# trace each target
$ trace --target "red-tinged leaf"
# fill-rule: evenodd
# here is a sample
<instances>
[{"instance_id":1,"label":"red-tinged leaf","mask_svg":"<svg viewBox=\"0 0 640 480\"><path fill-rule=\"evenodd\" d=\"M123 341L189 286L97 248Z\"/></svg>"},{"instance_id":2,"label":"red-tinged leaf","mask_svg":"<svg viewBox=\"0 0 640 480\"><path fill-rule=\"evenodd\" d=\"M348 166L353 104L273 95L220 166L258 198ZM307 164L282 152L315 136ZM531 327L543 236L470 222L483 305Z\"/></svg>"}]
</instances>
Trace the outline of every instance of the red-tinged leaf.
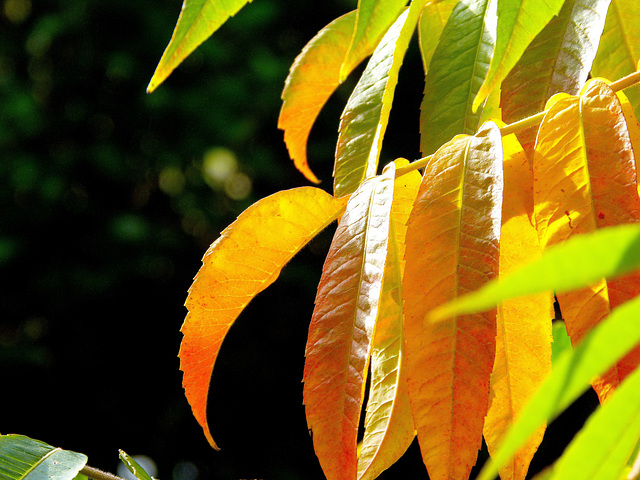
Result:
<instances>
[{"instance_id":1,"label":"red-tinged leaf","mask_svg":"<svg viewBox=\"0 0 640 480\"><path fill-rule=\"evenodd\" d=\"M553 18L529 45L516 65L505 79L501 87L501 106L505 123L511 123L533 115L543 110L548 98L561 91L575 96L585 83L598 47L605 21L610 0L566 0L558 16ZM530 127L516 134L528 155L532 156L538 127Z\"/></svg>"},{"instance_id":2,"label":"red-tinged leaf","mask_svg":"<svg viewBox=\"0 0 640 480\"><path fill-rule=\"evenodd\" d=\"M519 416L522 409L551 371L552 296L549 292L528 297L508 300L498 306L496 348L496 355L491 378L491 400L483 431L489 452L493 456L502 442L507 431ZM542 253L536 230L531 221L533 213L533 199L531 166L523 149L512 134L503 138L504 160L504 196L500 245L500 258L499 277L506 276L524 263L540 257ZM536 431L524 446L520 448L510 462L500 469L500 480L524 480L532 458L542 440L545 430L544 426Z\"/></svg>"},{"instance_id":3,"label":"red-tinged leaf","mask_svg":"<svg viewBox=\"0 0 640 480\"><path fill-rule=\"evenodd\" d=\"M205 435L212 447L217 448L209 430L206 412L210 378L219 350L228 330L240 313L253 297L271 284L278 276L282 268L303 246L337 217L344 207L346 199L337 199L316 188L305 187L297 189L282 191L261 200L244 211L237 220L223 231L221 237L212 244L203 258L203 264L190 289L186 304L189 311L181 330L184 336L179 353L185 393L195 417L204 430Z\"/></svg>"},{"instance_id":4,"label":"red-tinged leaf","mask_svg":"<svg viewBox=\"0 0 640 480\"><path fill-rule=\"evenodd\" d=\"M308 426L312 433L315 451L327 480L347 479L356 480L357 469L356 441L374 326L377 315L387 252L390 213L393 197L395 166L391 163L382 175L365 182L350 198L345 212L340 221L325 262L316 298L316 304L309 329L304 374L304 401Z\"/></svg>"},{"instance_id":5,"label":"red-tinged leaf","mask_svg":"<svg viewBox=\"0 0 640 480\"><path fill-rule=\"evenodd\" d=\"M356 26L354 30L353 36L343 62L340 78L344 80L353 69L361 60L361 56L360 52L363 48L369 50L370 46L378 43L386 31L397 18L406 4L408 0L359 0L358 4Z\"/></svg>"},{"instance_id":6,"label":"red-tinged leaf","mask_svg":"<svg viewBox=\"0 0 640 480\"><path fill-rule=\"evenodd\" d=\"M410 7L394 22L376 48L350 98L341 117L340 128L335 157L334 176L334 192L337 197L353 193L364 180L376 174L382 141L388 122L396 85L398 80L398 73L421 11L427 0L413 0Z\"/></svg>"},{"instance_id":7,"label":"red-tinged leaf","mask_svg":"<svg viewBox=\"0 0 640 480\"><path fill-rule=\"evenodd\" d=\"M638 197L634 155L619 99L607 84L599 80L587 82L580 97L565 97L549 101L551 105L540 127L534 158L534 193L536 228L543 248L561 242L576 234L592 232L599 228L627 223L637 223L640 219L640 201ZM572 344L577 345L588 332L617 306L640 292L640 274L635 274L608 282L602 280L590 288L557 296ZM594 387L603 402L608 396L640 361L640 350L635 350L601 378L594 382Z\"/></svg>"},{"instance_id":8,"label":"red-tinged leaf","mask_svg":"<svg viewBox=\"0 0 640 480\"><path fill-rule=\"evenodd\" d=\"M488 409L490 376L495 356L496 311L448 318L437 322L428 321L425 316L428 311L465 293L475 290L498 275L499 247L503 186L501 135L496 125L488 122L475 137L459 136L439 149L425 168L422 184L409 219L406 240L404 290L405 336L409 396L424 462L432 480L467 480L482 442L483 421Z\"/></svg>"},{"instance_id":9,"label":"red-tinged leaf","mask_svg":"<svg viewBox=\"0 0 640 480\"><path fill-rule=\"evenodd\" d=\"M372 377L365 421L365 431L358 461L358 480L373 480L400 458L412 442L415 432L406 386L406 367L404 357L403 321L402 306L402 277L404 269L403 255L406 230L406 221L420 184L421 177L418 171L414 171L395 180L393 208L391 214L389 244L383 280L383 286L377 320L372 343L371 366ZM409 163L405 160L396 160L396 166L400 167Z\"/></svg>"},{"instance_id":10,"label":"red-tinged leaf","mask_svg":"<svg viewBox=\"0 0 640 480\"><path fill-rule=\"evenodd\" d=\"M293 63L282 94L283 103L278 122L278 128L284 130L284 139L295 166L310 181L320 183L309 167L307 160L307 140L312 127L323 106L341 82L340 77L340 69L354 30L357 12L353 11L335 20L321 30L304 48ZM356 53L354 60L360 62L373 51L375 44L366 46L362 44Z\"/></svg>"},{"instance_id":11,"label":"red-tinged leaf","mask_svg":"<svg viewBox=\"0 0 640 480\"><path fill-rule=\"evenodd\" d=\"M170 41L164 52L147 88L148 94L153 91L169 76L174 69L223 24L234 15L251 0L227 0L223 2L212 0L184 0L181 12Z\"/></svg>"}]
</instances>

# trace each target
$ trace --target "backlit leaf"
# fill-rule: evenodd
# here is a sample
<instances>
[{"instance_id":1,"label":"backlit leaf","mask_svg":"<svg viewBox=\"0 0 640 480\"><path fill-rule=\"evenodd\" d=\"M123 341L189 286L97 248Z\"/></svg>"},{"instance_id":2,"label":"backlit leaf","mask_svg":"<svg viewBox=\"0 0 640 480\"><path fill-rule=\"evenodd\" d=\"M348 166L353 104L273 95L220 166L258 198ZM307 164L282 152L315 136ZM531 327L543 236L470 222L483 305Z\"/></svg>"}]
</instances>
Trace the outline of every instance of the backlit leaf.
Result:
<instances>
[{"instance_id":1,"label":"backlit leaf","mask_svg":"<svg viewBox=\"0 0 640 480\"><path fill-rule=\"evenodd\" d=\"M251 0L226 0L222 2L214 0L184 0L181 12L170 41L164 52L147 88L149 94L158 87L171 73L176 67L233 15L234 15Z\"/></svg>"},{"instance_id":2,"label":"backlit leaf","mask_svg":"<svg viewBox=\"0 0 640 480\"><path fill-rule=\"evenodd\" d=\"M555 94L561 92L576 95L585 83L598 47L609 5L611 0L566 0L559 14L551 20L529 45L516 65L507 76L501 86L501 105L504 121L511 123L533 115L543 110L548 99ZM532 156L538 127L530 127L516 134L528 155Z\"/></svg>"},{"instance_id":3,"label":"backlit leaf","mask_svg":"<svg viewBox=\"0 0 640 480\"><path fill-rule=\"evenodd\" d=\"M432 3L428 3L424 8L420 16L418 27L420 49L425 73L427 73L433 55L438 44L443 30L458 0L441 0L443 1Z\"/></svg>"},{"instance_id":4,"label":"backlit leaf","mask_svg":"<svg viewBox=\"0 0 640 480\"><path fill-rule=\"evenodd\" d=\"M564 0L512 0L506 1L498 1L497 10L498 19L495 49L487 75L473 102L473 108L477 109L491 92L500 86L502 81L517 62L529 44L552 18L559 13Z\"/></svg>"},{"instance_id":5,"label":"backlit leaf","mask_svg":"<svg viewBox=\"0 0 640 480\"><path fill-rule=\"evenodd\" d=\"M367 50L373 45L377 44L386 31L397 18L406 4L408 0L359 0L358 4L356 25L353 36L343 62L340 73L340 79L344 80L355 66L359 64L362 58L360 51L363 47Z\"/></svg>"},{"instance_id":6,"label":"backlit leaf","mask_svg":"<svg viewBox=\"0 0 640 480\"><path fill-rule=\"evenodd\" d=\"M508 429L519 415L527 401L531 398L542 382L551 371L551 320L553 307L551 293L545 292L532 297L509 300L498 306L496 348L496 356L491 377L491 400L483 431L490 455L496 452ZM507 276L527 260L540 258L542 252L535 227L531 224L530 217L533 213L533 196L531 168L524 151L513 135L503 137L504 161L504 196L500 245L500 258L499 277ZM541 426L522 448L518 450L513 459L500 470L500 480L524 480L532 458L542 440L545 428Z\"/></svg>"},{"instance_id":7,"label":"backlit leaf","mask_svg":"<svg viewBox=\"0 0 640 480\"><path fill-rule=\"evenodd\" d=\"M406 264L403 290L408 388L416 428L424 462L432 480L467 480L481 444L483 423L488 408L489 394L489 380L495 356L496 310L482 314L447 318L438 323L428 321L424 315L431 309L469 291L475 290L498 274L499 247L503 186L501 135L496 125L489 123L474 137L459 136L439 149L426 166L420 190L409 219L406 241Z\"/></svg>"},{"instance_id":8,"label":"backlit leaf","mask_svg":"<svg viewBox=\"0 0 640 480\"><path fill-rule=\"evenodd\" d=\"M413 0L410 7L401 15L389 29L377 47L367 65L346 106L341 118L334 170L334 192L336 196L343 196L351 193L366 179L376 174L382 140L387 126L395 89L398 79L398 73L418 19L426 0Z\"/></svg>"},{"instance_id":9,"label":"backlit leaf","mask_svg":"<svg viewBox=\"0 0 640 480\"><path fill-rule=\"evenodd\" d=\"M349 200L345 212L340 221L325 262L318 290L307 343L303 394L308 427L312 432L315 451L327 480L356 479L357 469L356 441L374 326L377 315L387 252L390 213L393 197L395 165L389 164L382 176L373 178L362 184Z\"/></svg>"},{"instance_id":10,"label":"backlit leaf","mask_svg":"<svg viewBox=\"0 0 640 480\"><path fill-rule=\"evenodd\" d=\"M558 362L554 364L552 372L525 407L514 426L508 432L498 452L489 459L478 476L478 480L492 480L500 467L506 463L514 453L541 425L552 421L585 391L589 387L591 380L605 372L640 341L640 326L636 320L640 315L640 296L613 310L610 316L594 328L574 350L568 349L561 354Z\"/></svg>"},{"instance_id":11,"label":"backlit leaf","mask_svg":"<svg viewBox=\"0 0 640 480\"><path fill-rule=\"evenodd\" d=\"M636 170L636 175L639 170L640 152L640 126L632 106L627 96L621 91L616 93L620 101L627 126L634 153ZM639 191L640 193L640 185L638 185Z\"/></svg>"},{"instance_id":12,"label":"backlit leaf","mask_svg":"<svg viewBox=\"0 0 640 480\"><path fill-rule=\"evenodd\" d=\"M304 48L291 67L282 95L283 102L278 122L278 128L284 130L284 139L295 166L312 182L320 182L310 169L307 162L307 140L312 127L323 106L340 83L340 69L354 29L357 12L353 11L333 21L319 32ZM375 44L366 45L362 41L358 50L354 52L353 62L357 64L373 51Z\"/></svg>"},{"instance_id":13,"label":"backlit leaf","mask_svg":"<svg viewBox=\"0 0 640 480\"><path fill-rule=\"evenodd\" d=\"M536 225L543 247L559 243L576 234L593 232L600 228L627 223L634 223L640 221L640 201L638 197L634 155L619 99L607 84L598 80L590 80L579 97L567 97L553 104L546 115L539 131L534 159L534 192ZM628 300L640 292L640 273L635 273L624 279L607 282L602 278L587 289L562 294L557 296L572 344L576 345L592 327L609 314L610 309ZM594 386L602 401L640 361L640 350L624 360L604 378L595 381Z\"/></svg>"},{"instance_id":14,"label":"backlit leaf","mask_svg":"<svg viewBox=\"0 0 640 480\"><path fill-rule=\"evenodd\" d=\"M474 112L472 108L472 103L486 75L494 48L497 0L462 0L455 7L443 31L428 68L420 118L421 150L425 156L433 153L443 144L457 134L466 134L473 135L477 130L482 112L482 107Z\"/></svg>"},{"instance_id":15,"label":"backlit leaf","mask_svg":"<svg viewBox=\"0 0 640 480\"><path fill-rule=\"evenodd\" d=\"M358 479L363 480L373 480L402 456L413 440L415 432L406 386L406 370L404 348L402 302L402 277L404 269L403 255L405 248L406 221L420 184L421 177L418 171L414 171L395 180L394 197L391 215L389 243L378 316L372 343L371 366L371 384L365 421L365 431L358 461ZM405 160L396 160L396 166L400 167L410 163Z\"/></svg>"},{"instance_id":16,"label":"backlit leaf","mask_svg":"<svg viewBox=\"0 0 640 480\"><path fill-rule=\"evenodd\" d=\"M186 304L189 311L181 330L184 336L179 353L186 397L198 422L212 447L218 448L212 438L207 421L206 410L210 378L219 350L228 330L251 299L275 281L284 265L310 240L336 218L345 206L345 199L337 199L312 186L278 192L255 203L241 214L236 221L223 231L220 238L213 243L204 255L203 264L190 289Z\"/></svg>"}]
</instances>

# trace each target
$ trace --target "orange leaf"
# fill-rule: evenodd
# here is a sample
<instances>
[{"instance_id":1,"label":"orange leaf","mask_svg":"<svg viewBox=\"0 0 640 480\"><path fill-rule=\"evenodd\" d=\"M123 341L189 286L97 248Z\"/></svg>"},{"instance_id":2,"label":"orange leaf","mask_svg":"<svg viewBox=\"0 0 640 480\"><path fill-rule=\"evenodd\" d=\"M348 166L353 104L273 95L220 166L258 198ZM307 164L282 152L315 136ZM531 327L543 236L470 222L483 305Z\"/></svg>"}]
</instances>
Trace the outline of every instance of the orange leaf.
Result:
<instances>
[{"instance_id":1,"label":"orange leaf","mask_svg":"<svg viewBox=\"0 0 640 480\"><path fill-rule=\"evenodd\" d=\"M580 97L564 97L558 100L550 99L551 106L542 123L536 144L534 159L534 193L536 226L543 247L561 242L576 234L592 232L599 228L626 223L634 223L640 221L640 199L638 198L634 154L619 99L607 84L599 80L591 80L585 86ZM611 309L640 292L640 274L636 273L625 278L608 282L602 280L590 288L557 296L572 344L576 345L592 327L608 315ZM640 351L636 350L623 359L618 365L593 384L602 402L640 361Z\"/></svg>"},{"instance_id":2,"label":"orange leaf","mask_svg":"<svg viewBox=\"0 0 640 480\"><path fill-rule=\"evenodd\" d=\"M304 48L293 63L282 94L283 103L278 122L278 128L284 130L284 139L295 166L301 172L312 182L320 182L310 169L307 162L307 140L312 127L323 106L331 95L340 84L340 71L345 55L350 44L355 25L356 10L336 19L320 31ZM367 45L361 43L354 59L353 68L374 50L376 44Z\"/></svg>"},{"instance_id":3,"label":"orange leaf","mask_svg":"<svg viewBox=\"0 0 640 480\"><path fill-rule=\"evenodd\" d=\"M640 159L640 126L634 112L633 107L626 95L621 91L616 93L620 101L627 126L634 153L636 170L636 174L638 171L638 163ZM640 184L639 186L639 193L640 191Z\"/></svg>"},{"instance_id":4,"label":"orange leaf","mask_svg":"<svg viewBox=\"0 0 640 480\"><path fill-rule=\"evenodd\" d=\"M438 150L426 167L422 183L408 223L404 289L405 335L409 397L424 461L431 480L467 480L481 444L483 423L488 408L490 376L495 356L496 311L449 318L440 322L426 321L425 314L430 310L465 293L479 288L498 274L499 246L503 186L501 137L497 125L488 122L475 137L458 136Z\"/></svg>"},{"instance_id":5,"label":"orange leaf","mask_svg":"<svg viewBox=\"0 0 640 480\"><path fill-rule=\"evenodd\" d=\"M508 300L498 307L497 324L496 355L491 378L491 400L483 431L489 452L493 456L502 442L507 430L518 417L523 407L551 371L551 338L552 298L550 292L524 298ZM532 173L527 155L513 134L503 138L504 158L504 192L503 213L500 244L500 261L499 276L505 276L526 262L540 257L542 252L536 230L530 219L533 213ZM542 440L545 429L543 425L536 432L507 465L500 470L501 480L524 480L532 458Z\"/></svg>"},{"instance_id":6,"label":"orange leaf","mask_svg":"<svg viewBox=\"0 0 640 480\"><path fill-rule=\"evenodd\" d=\"M327 479L356 479L357 466L356 441L370 352L370 345L379 304L389 231L389 217L393 198L395 167L391 163L382 175L363 183L350 198L337 229L324 266L316 298L316 304L309 329L304 374L304 398L308 427L312 431L315 451Z\"/></svg>"},{"instance_id":7,"label":"orange leaf","mask_svg":"<svg viewBox=\"0 0 640 480\"><path fill-rule=\"evenodd\" d=\"M310 240L336 218L344 207L345 200L335 198L316 188L305 187L280 192L259 201L243 212L236 221L223 231L220 238L211 245L203 259L203 264L190 289L186 304L189 311L181 330L184 336L179 353L185 393L194 414L211 446L217 449L209 430L206 411L210 378L219 350L228 330L240 313L253 297L271 284L278 276L283 266Z\"/></svg>"}]
</instances>

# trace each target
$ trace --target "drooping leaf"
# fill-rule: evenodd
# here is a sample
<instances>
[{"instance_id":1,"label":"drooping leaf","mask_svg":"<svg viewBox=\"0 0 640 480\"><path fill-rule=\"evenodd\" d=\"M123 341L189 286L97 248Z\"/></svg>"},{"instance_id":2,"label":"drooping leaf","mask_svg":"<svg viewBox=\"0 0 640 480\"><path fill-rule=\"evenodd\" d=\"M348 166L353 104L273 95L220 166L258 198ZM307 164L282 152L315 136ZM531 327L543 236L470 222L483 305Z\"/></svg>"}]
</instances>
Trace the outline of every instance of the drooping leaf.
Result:
<instances>
[{"instance_id":1,"label":"drooping leaf","mask_svg":"<svg viewBox=\"0 0 640 480\"><path fill-rule=\"evenodd\" d=\"M413 0L409 9L400 15L384 36L369 61L342 114L337 145L334 172L334 192L336 196L343 196L352 193L366 179L376 174L382 140L387 126L395 89L398 79L398 73L418 19L426 0Z\"/></svg>"},{"instance_id":2,"label":"drooping leaf","mask_svg":"<svg viewBox=\"0 0 640 480\"><path fill-rule=\"evenodd\" d=\"M389 219L393 197L395 166L390 164L382 175L371 179L361 185L351 197L340 221L325 262L317 294L307 342L303 394L308 427L312 432L315 451L327 480L356 479L357 469L356 440L368 366L372 336L379 305L389 232Z\"/></svg>"},{"instance_id":3,"label":"drooping leaf","mask_svg":"<svg viewBox=\"0 0 640 480\"><path fill-rule=\"evenodd\" d=\"M367 51L371 45L376 45L387 30L397 18L406 4L408 0L359 0L358 4L356 26L354 30L352 38L344 59L340 72L340 78L342 82L345 79L355 66L359 64L361 60L361 51L364 47Z\"/></svg>"},{"instance_id":4,"label":"drooping leaf","mask_svg":"<svg viewBox=\"0 0 640 480\"><path fill-rule=\"evenodd\" d=\"M427 71L424 96L421 108L420 126L422 154L426 156L431 154L452 137L458 134L474 134L478 127L483 108L472 111L472 103L486 75L494 48L497 0L461 0L455 7L443 31Z\"/></svg>"},{"instance_id":5,"label":"drooping leaf","mask_svg":"<svg viewBox=\"0 0 640 480\"><path fill-rule=\"evenodd\" d=\"M552 296L548 291L532 297L507 300L498 306L497 321L496 354L491 380L491 400L483 431L490 455L496 452L508 429L516 420L525 404L533 395L551 370L551 339ZM500 242L499 277L510 274L526 261L540 258L542 252L536 230L529 219L533 213L533 196L531 168L524 151L513 135L503 137L504 161L504 200L502 210L502 224ZM543 424L509 462L500 471L500 480L524 480L532 458L542 440L545 428Z\"/></svg>"},{"instance_id":6,"label":"drooping leaf","mask_svg":"<svg viewBox=\"0 0 640 480\"><path fill-rule=\"evenodd\" d=\"M429 2L424 8L420 16L418 27L420 50L425 74L427 73L433 55L438 44L443 30L458 0L443 0L439 2Z\"/></svg>"},{"instance_id":7,"label":"drooping leaf","mask_svg":"<svg viewBox=\"0 0 640 480\"><path fill-rule=\"evenodd\" d=\"M139 480L154 480L139 463L132 457L122 450L119 450L119 458L131 473Z\"/></svg>"},{"instance_id":8,"label":"drooping leaf","mask_svg":"<svg viewBox=\"0 0 640 480\"><path fill-rule=\"evenodd\" d=\"M405 247L406 221L420 184L421 177L418 172L414 171L395 180L393 207L391 213L389 243L378 316L372 343L371 366L371 384L365 421L365 431L358 461L358 480L373 480L400 458L412 442L415 432L406 386L406 370L404 348L402 302L402 279L404 268L403 258ZM410 163L406 160L396 160L396 166L400 167Z\"/></svg>"},{"instance_id":9,"label":"drooping leaf","mask_svg":"<svg viewBox=\"0 0 640 480\"><path fill-rule=\"evenodd\" d=\"M219 350L228 330L251 299L275 281L284 265L310 240L336 218L345 206L345 199L337 199L312 186L278 192L257 202L242 213L237 220L223 231L220 238L211 245L203 259L203 264L190 289L186 304L189 311L181 330L184 336L179 353L185 393L195 417L212 447L218 448L212 438L207 421L206 410L210 378Z\"/></svg>"},{"instance_id":10,"label":"drooping leaf","mask_svg":"<svg viewBox=\"0 0 640 480\"><path fill-rule=\"evenodd\" d=\"M501 106L505 123L512 123L542 111L548 99L556 93L564 92L573 95L577 95L586 81L598 47L609 5L611 0L565 0L559 14L551 20L529 45L516 65L507 76L501 86ZM532 156L538 127L530 127L516 134L528 155Z\"/></svg>"},{"instance_id":11,"label":"drooping leaf","mask_svg":"<svg viewBox=\"0 0 640 480\"><path fill-rule=\"evenodd\" d=\"M616 93L620 101L627 126L632 146L634 152L636 171L636 175L639 170L640 154L640 126L632 106L627 96L621 91ZM640 193L640 185L638 185L638 190Z\"/></svg>"},{"instance_id":12,"label":"drooping leaf","mask_svg":"<svg viewBox=\"0 0 640 480\"><path fill-rule=\"evenodd\" d=\"M176 67L233 15L234 15L251 0L227 0L223 2L212 0L184 0L180 15L170 41L164 52L147 88L148 93L153 92L171 73Z\"/></svg>"},{"instance_id":13,"label":"drooping leaf","mask_svg":"<svg viewBox=\"0 0 640 480\"><path fill-rule=\"evenodd\" d=\"M505 1L498 1L497 10L498 21L497 26L495 49L487 75L473 102L473 109L477 109L488 95L498 87L509 72L515 65L529 44L552 18L559 13L564 0L513 0Z\"/></svg>"},{"instance_id":14,"label":"drooping leaf","mask_svg":"<svg viewBox=\"0 0 640 480\"><path fill-rule=\"evenodd\" d=\"M353 35L357 12L353 11L336 19L320 31L304 48L294 62L287 77L282 95L283 102L278 121L278 128L284 130L284 139L294 164L311 182L320 182L310 169L307 160L307 140L312 127L323 106L341 82L340 77L340 69L352 35ZM359 44L358 50L353 52L353 66L361 61L373 51L375 44L365 45L364 41Z\"/></svg>"},{"instance_id":15,"label":"drooping leaf","mask_svg":"<svg viewBox=\"0 0 640 480\"><path fill-rule=\"evenodd\" d=\"M439 149L426 166L420 190L409 219L406 240L406 264L403 290L408 388L416 428L424 462L432 480L467 480L481 444L483 423L488 408L489 394L489 380L495 356L496 310L482 314L448 318L436 324L424 318L427 311L464 293L478 288L498 274L499 245L503 188L501 135L496 125L489 123L474 137L459 136Z\"/></svg>"},{"instance_id":16,"label":"drooping leaf","mask_svg":"<svg viewBox=\"0 0 640 480\"><path fill-rule=\"evenodd\" d=\"M591 478L601 480L618 480L627 466L627 462L640 436L640 368L627 378L607 403L603 405L592 415L567 448L559 460L555 463L551 480L561 480L569 478Z\"/></svg>"},{"instance_id":17,"label":"drooping leaf","mask_svg":"<svg viewBox=\"0 0 640 480\"><path fill-rule=\"evenodd\" d=\"M0 435L0 477L4 480L47 480L51 479L62 480L72 480L85 467L87 460L86 455L54 447L43 442L20 435L12 434L8 435Z\"/></svg>"},{"instance_id":18,"label":"drooping leaf","mask_svg":"<svg viewBox=\"0 0 640 480\"><path fill-rule=\"evenodd\" d=\"M599 80L591 80L585 86L580 97L565 97L552 104L540 127L534 157L534 191L536 224L543 247L559 243L576 234L593 232L600 228L627 223L637 223L640 219L640 198L638 198L634 155L619 99L607 84ZM586 289L556 295L570 336L574 345L613 308L640 293L640 273L635 273L622 280L599 280ZM593 383L602 401L640 361L640 349L624 360L604 377Z\"/></svg>"},{"instance_id":19,"label":"drooping leaf","mask_svg":"<svg viewBox=\"0 0 640 480\"><path fill-rule=\"evenodd\" d=\"M640 58L640 44L637 40L640 36L640 4L635 0L611 0L604 29L597 54L593 64L592 75L612 79L618 79L636 71L636 66ZM640 116L640 86L636 85L625 90L625 94L629 97L637 118Z\"/></svg>"},{"instance_id":20,"label":"drooping leaf","mask_svg":"<svg viewBox=\"0 0 640 480\"><path fill-rule=\"evenodd\" d=\"M489 459L478 476L478 480L490 480L494 478L499 468L507 462L517 450L539 426L552 421L588 388L593 378L601 375L636 345L640 342L640 325L637 321L640 311L640 296L612 311L610 316L593 328L574 350L568 349L562 353L552 372L523 410L516 423L508 432L498 452Z\"/></svg>"}]
</instances>

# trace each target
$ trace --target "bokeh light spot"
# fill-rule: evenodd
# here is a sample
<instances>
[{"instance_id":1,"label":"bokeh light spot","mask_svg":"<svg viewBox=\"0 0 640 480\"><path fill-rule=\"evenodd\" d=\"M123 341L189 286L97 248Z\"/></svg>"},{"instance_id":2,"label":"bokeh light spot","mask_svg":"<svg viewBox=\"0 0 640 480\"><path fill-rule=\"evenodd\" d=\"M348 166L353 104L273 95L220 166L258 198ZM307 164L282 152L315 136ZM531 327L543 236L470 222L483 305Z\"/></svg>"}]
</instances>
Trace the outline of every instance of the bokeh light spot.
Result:
<instances>
[{"instance_id":1,"label":"bokeh light spot","mask_svg":"<svg viewBox=\"0 0 640 480\"><path fill-rule=\"evenodd\" d=\"M32 5L30 0L5 0L3 9L5 17L11 22L15 24L19 24L25 21L30 14Z\"/></svg>"}]
</instances>

